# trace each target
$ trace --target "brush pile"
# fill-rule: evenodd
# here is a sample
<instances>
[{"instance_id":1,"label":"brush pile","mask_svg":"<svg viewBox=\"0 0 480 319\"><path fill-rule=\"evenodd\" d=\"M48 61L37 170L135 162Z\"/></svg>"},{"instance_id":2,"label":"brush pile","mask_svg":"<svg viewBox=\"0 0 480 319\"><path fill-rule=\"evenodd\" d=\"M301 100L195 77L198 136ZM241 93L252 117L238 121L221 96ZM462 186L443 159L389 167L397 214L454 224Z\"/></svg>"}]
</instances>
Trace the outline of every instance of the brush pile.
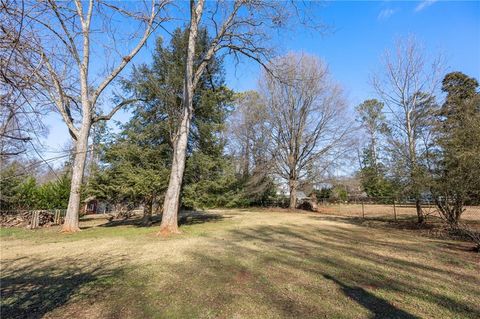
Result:
<instances>
[{"instance_id":1,"label":"brush pile","mask_svg":"<svg viewBox=\"0 0 480 319\"><path fill-rule=\"evenodd\" d=\"M0 227L22 227L27 228L48 227L54 225L59 222L55 223L55 213L48 211L0 211Z\"/></svg>"}]
</instances>

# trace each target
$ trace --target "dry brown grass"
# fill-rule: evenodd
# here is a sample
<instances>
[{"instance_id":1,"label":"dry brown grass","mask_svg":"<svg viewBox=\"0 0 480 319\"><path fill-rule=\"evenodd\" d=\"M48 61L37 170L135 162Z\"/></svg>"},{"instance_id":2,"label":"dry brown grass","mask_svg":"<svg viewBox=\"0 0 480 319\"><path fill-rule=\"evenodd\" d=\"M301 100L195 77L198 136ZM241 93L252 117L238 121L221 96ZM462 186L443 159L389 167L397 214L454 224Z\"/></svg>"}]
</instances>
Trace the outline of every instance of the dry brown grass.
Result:
<instances>
[{"instance_id":1,"label":"dry brown grass","mask_svg":"<svg viewBox=\"0 0 480 319\"><path fill-rule=\"evenodd\" d=\"M89 220L82 222L83 232L65 236L53 228L34 231L15 229L1 229L2 318L28 318L35 317L56 318L74 317L83 318L477 318L480 311L480 256L468 250L470 244L466 242L436 239L420 236L415 231L381 227L366 227L339 210L337 214L277 211L217 210L189 220L182 228L183 234L169 238L156 237L157 227L139 227L134 223L105 224L105 220Z\"/></svg>"},{"instance_id":2,"label":"dry brown grass","mask_svg":"<svg viewBox=\"0 0 480 319\"><path fill-rule=\"evenodd\" d=\"M333 204L331 205L320 205L319 208L321 213L328 213L338 215L353 217L362 217L362 204ZM375 204L364 204L365 217L383 217L394 218L394 210L393 205ZM398 218L407 217L416 217L416 212L414 205L396 205L395 209ZM467 206L465 211L462 216L462 220L473 221L480 221L480 206ZM424 207L424 213L431 217L440 217L436 209L433 205L429 206L428 205Z\"/></svg>"}]
</instances>

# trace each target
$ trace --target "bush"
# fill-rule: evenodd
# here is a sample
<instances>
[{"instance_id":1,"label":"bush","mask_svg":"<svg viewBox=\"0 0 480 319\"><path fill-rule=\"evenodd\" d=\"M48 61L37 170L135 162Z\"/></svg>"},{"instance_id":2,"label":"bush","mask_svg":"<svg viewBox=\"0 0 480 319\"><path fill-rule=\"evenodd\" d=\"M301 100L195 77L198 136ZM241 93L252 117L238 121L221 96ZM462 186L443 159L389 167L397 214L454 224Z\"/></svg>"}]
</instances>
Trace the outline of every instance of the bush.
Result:
<instances>
[{"instance_id":1,"label":"bush","mask_svg":"<svg viewBox=\"0 0 480 319\"><path fill-rule=\"evenodd\" d=\"M20 178L14 179L14 177L18 175L13 175L9 172L11 176L3 182L4 175L2 173L2 182L0 191L2 192L2 199L1 208L8 210L49 209L63 209L67 208L70 189L70 177L66 174L62 175L58 180L50 181L41 185L38 184L35 178L31 176L21 179ZM5 193L7 196L3 196Z\"/></svg>"}]
</instances>

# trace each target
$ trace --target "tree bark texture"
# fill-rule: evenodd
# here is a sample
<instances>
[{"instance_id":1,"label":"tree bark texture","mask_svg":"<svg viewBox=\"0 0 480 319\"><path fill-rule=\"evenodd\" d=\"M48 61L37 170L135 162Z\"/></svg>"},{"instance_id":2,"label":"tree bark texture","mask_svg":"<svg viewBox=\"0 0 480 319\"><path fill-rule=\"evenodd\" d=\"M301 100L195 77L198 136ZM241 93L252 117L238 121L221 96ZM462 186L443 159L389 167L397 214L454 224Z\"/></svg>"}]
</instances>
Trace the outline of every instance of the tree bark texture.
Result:
<instances>
[{"instance_id":1,"label":"tree bark texture","mask_svg":"<svg viewBox=\"0 0 480 319\"><path fill-rule=\"evenodd\" d=\"M83 124L87 127L83 127L77 139L75 148L74 161L72 169L71 190L66 214L62 230L64 232L75 232L80 230L79 225L79 214L81 195L81 189L85 166L87 153L88 142L90 126L87 122Z\"/></svg>"},{"instance_id":2,"label":"tree bark texture","mask_svg":"<svg viewBox=\"0 0 480 319\"><path fill-rule=\"evenodd\" d=\"M178 226L178 214L180 206L180 195L185 167L188 138L193 111L194 73L195 46L198 33L198 27L203 10L204 0L200 0L197 5L192 0L190 10L191 14L186 63L185 75L183 93L183 111L181 121L173 145L173 156L172 165L168 188L166 192L160 229L160 234L165 235L179 233Z\"/></svg>"},{"instance_id":3,"label":"tree bark texture","mask_svg":"<svg viewBox=\"0 0 480 319\"><path fill-rule=\"evenodd\" d=\"M297 180L295 179L291 179L289 180L290 196L290 202L289 207L290 209L294 209L296 208L297 200Z\"/></svg>"}]
</instances>

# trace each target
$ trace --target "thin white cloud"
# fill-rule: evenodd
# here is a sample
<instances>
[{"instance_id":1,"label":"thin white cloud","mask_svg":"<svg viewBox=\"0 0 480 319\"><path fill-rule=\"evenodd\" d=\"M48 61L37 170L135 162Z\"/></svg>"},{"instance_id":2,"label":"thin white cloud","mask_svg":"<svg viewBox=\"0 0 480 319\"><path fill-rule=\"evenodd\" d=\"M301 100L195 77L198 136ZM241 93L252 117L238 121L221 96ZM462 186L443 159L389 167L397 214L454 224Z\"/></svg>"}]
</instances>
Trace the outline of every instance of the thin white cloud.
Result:
<instances>
[{"instance_id":1,"label":"thin white cloud","mask_svg":"<svg viewBox=\"0 0 480 319\"><path fill-rule=\"evenodd\" d=\"M382 9L378 15L377 19L378 18L380 20L385 20L391 17L396 11L396 10L388 8L386 9Z\"/></svg>"},{"instance_id":2,"label":"thin white cloud","mask_svg":"<svg viewBox=\"0 0 480 319\"><path fill-rule=\"evenodd\" d=\"M415 11L416 12L418 12L434 4L438 0L423 0L416 6Z\"/></svg>"}]
</instances>

